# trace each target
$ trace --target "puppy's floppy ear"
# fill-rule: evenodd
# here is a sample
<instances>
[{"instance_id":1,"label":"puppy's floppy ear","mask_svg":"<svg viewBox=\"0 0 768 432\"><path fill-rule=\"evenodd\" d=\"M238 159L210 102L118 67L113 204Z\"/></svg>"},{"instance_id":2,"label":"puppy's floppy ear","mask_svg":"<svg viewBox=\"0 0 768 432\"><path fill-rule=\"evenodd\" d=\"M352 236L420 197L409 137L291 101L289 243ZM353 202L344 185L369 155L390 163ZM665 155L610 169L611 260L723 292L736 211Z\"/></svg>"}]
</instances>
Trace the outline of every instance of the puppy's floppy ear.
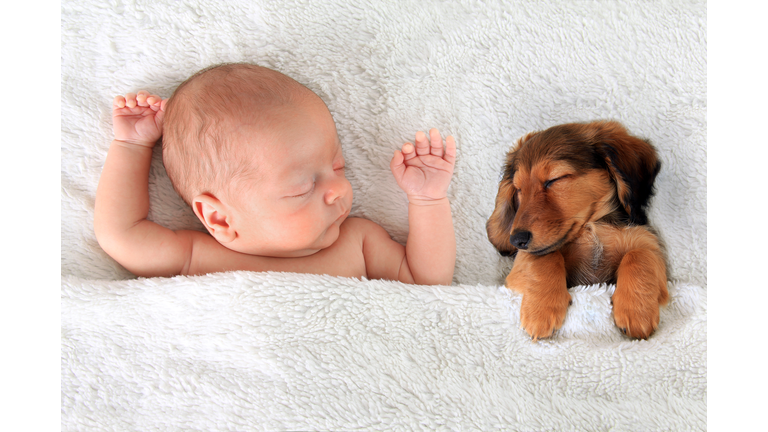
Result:
<instances>
[{"instance_id":1,"label":"puppy's floppy ear","mask_svg":"<svg viewBox=\"0 0 768 432\"><path fill-rule=\"evenodd\" d=\"M488 220L486 226L488 238L495 248L504 256L509 256L514 254L517 250L510 242L511 227L516 213L514 207L513 202L515 190L511 180L503 179L500 184L494 211Z\"/></svg>"},{"instance_id":2,"label":"puppy's floppy ear","mask_svg":"<svg viewBox=\"0 0 768 432\"><path fill-rule=\"evenodd\" d=\"M590 123L590 127L595 129L595 147L600 157L604 159L607 164L608 170L616 186L618 199L622 206L629 216L630 223L640 225L647 224L646 208L654 192L654 181L661 167L655 148L648 142L628 134L625 128L618 122L607 121Z\"/></svg>"},{"instance_id":3,"label":"puppy's floppy ear","mask_svg":"<svg viewBox=\"0 0 768 432\"><path fill-rule=\"evenodd\" d=\"M513 184L513 180L515 172L514 161L516 146L508 153L503 175L496 198L494 211L488 220L486 226L488 238L495 248L504 256L509 256L515 254L517 250L510 242L511 228L515 217L516 211L514 202L516 190Z\"/></svg>"}]
</instances>

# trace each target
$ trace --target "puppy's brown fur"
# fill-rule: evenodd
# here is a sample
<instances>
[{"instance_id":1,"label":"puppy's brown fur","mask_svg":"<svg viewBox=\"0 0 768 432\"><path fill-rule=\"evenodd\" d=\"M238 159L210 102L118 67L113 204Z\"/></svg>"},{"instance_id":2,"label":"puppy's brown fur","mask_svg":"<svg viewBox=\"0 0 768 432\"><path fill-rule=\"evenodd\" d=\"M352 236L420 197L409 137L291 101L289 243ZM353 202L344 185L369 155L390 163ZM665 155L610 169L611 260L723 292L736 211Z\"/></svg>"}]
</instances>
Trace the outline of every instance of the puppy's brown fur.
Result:
<instances>
[{"instance_id":1,"label":"puppy's brown fur","mask_svg":"<svg viewBox=\"0 0 768 432\"><path fill-rule=\"evenodd\" d=\"M556 126L521 138L508 154L493 213L487 223L488 238L502 255L516 254L514 265L505 282L506 286L522 293L521 322L528 333L535 339L547 337L562 325L571 297L566 288L582 284L617 283L612 299L614 322L629 337L646 339L659 324L659 306L668 302L667 275L664 253L657 237L647 223L646 208L653 193L653 182L661 167L654 146L629 134L621 124L613 121L599 121L583 124L575 123Z\"/></svg>"}]
</instances>

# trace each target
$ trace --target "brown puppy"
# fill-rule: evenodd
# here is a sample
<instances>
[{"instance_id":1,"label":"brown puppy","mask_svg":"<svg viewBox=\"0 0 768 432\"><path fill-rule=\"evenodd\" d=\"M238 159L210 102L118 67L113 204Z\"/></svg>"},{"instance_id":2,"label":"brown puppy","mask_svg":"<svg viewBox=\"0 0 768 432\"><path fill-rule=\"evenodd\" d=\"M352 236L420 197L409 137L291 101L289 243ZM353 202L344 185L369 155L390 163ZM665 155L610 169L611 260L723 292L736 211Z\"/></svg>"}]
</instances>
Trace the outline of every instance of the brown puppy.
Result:
<instances>
[{"instance_id":1,"label":"brown puppy","mask_svg":"<svg viewBox=\"0 0 768 432\"><path fill-rule=\"evenodd\" d=\"M653 193L653 182L661 167L655 148L646 141L631 136L619 122L598 121L584 124L575 123L556 126L521 138L508 154L493 213L487 223L488 238L502 255L517 255L504 285L523 294L521 309L521 323L533 339L548 337L562 325L571 297L566 288L578 285L615 282L616 288L612 298L614 322L629 337L646 339L659 324L659 307L668 301L666 265L664 253L657 237L648 225L645 210Z\"/></svg>"}]
</instances>

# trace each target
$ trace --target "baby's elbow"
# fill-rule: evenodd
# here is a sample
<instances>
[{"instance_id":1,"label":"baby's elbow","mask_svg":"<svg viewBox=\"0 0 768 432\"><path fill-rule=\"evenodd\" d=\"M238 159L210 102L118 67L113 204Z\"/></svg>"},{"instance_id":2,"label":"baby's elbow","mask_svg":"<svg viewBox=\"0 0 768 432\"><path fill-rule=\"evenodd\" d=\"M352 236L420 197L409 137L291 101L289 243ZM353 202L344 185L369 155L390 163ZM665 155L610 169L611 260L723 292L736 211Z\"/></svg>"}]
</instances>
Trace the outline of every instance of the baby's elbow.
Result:
<instances>
[{"instance_id":1,"label":"baby's elbow","mask_svg":"<svg viewBox=\"0 0 768 432\"><path fill-rule=\"evenodd\" d=\"M449 275L444 276L440 284L441 285L447 286L451 286L453 282L453 271L451 271Z\"/></svg>"},{"instance_id":2,"label":"baby's elbow","mask_svg":"<svg viewBox=\"0 0 768 432\"><path fill-rule=\"evenodd\" d=\"M448 286L452 285L453 275L453 271L440 274L432 273L433 274L418 275L413 275L412 279L414 283L419 285L436 286Z\"/></svg>"},{"instance_id":3,"label":"baby's elbow","mask_svg":"<svg viewBox=\"0 0 768 432\"><path fill-rule=\"evenodd\" d=\"M453 275L452 271L449 275L442 275L439 277L434 278L428 285L435 285L448 286L452 285Z\"/></svg>"},{"instance_id":4,"label":"baby's elbow","mask_svg":"<svg viewBox=\"0 0 768 432\"><path fill-rule=\"evenodd\" d=\"M436 285L451 285L453 280L454 266L443 269L432 267L425 269L417 267L416 269L410 266L406 257L404 257L398 273L398 280L404 283L429 286Z\"/></svg>"},{"instance_id":5,"label":"baby's elbow","mask_svg":"<svg viewBox=\"0 0 768 432\"><path fill-rule=\"evenodd\" d=\"M445 285L449 286L452 285L454 272L455 264L451 266L444 266L444 268L434 269L434 271L431 275L430 282L431 285Z\"/></svg>"},{"instance_id":6,"label":"baby's elbow","mask_svg":"<svg viewBox=\"0 0 768 432\"><path fill-rule=\"evenodd\" d=\"M156 276L151 272L147 272L143 264L132 251L125 237L120 235L113 230L96 228L95 231L97 241L102 250L119 264L134 275L141 277L149 277Z\"/></svg>"},{"instance_id":7,"label":"baby's elbow","mask_svg":"<svg viewBox=\"0 0 768 432\"><path fill-rule=\"evenodd\" d=\"M118 256L120 248L119 246L120 242L118 236L111 230L107 228L102 224L94 223L94 232L99 246L111 257L119 262Z\"/></svg>"},{"instance_id":8,"label":"baby's elbow","mask_svg":"<svg viewBox=\"0 0 768 432\"><path fill-rule=\"evenodd\" d=\"M117 260L116 254L117 256L121 248L121 237L119 232L115 229L113 225L98 212L94 216L94 234L99 245L108 255Z\"/></svg>"},{"instance_id":9,"label":"baby's elbow","mask_svg":"<svg viewBox=\"0 0 768 432\"><path fill-rule=\"evenodd\" d=\"M119 264L135 275L138 276L146 276L137 271L132 264L131 256L127 252L125 246L122 242L120 237L114 233L107 230L96 230L96 238L98 243L102 250Z\"/></svg>"}]
</instances>

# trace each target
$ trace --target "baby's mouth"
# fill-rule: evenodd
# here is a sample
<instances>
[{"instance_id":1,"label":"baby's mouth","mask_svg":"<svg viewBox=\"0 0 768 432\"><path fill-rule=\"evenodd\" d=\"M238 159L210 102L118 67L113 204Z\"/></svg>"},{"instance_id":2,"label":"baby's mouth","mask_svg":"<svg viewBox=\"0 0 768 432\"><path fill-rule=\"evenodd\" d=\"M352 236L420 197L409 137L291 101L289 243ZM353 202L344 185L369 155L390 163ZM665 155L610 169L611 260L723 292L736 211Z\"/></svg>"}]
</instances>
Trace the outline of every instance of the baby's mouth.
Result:
<instances>
[{"instance_id":1,"label":"baby's mouth","mask_svg":"<svg viewBox=\"0 0 768 432\"><path fill-rule=\"evenodd\" d=\"M342 222L348 215L349 214L351 209L347 209L334 221L337 222Z\"/></svg>"}]
</instances>

